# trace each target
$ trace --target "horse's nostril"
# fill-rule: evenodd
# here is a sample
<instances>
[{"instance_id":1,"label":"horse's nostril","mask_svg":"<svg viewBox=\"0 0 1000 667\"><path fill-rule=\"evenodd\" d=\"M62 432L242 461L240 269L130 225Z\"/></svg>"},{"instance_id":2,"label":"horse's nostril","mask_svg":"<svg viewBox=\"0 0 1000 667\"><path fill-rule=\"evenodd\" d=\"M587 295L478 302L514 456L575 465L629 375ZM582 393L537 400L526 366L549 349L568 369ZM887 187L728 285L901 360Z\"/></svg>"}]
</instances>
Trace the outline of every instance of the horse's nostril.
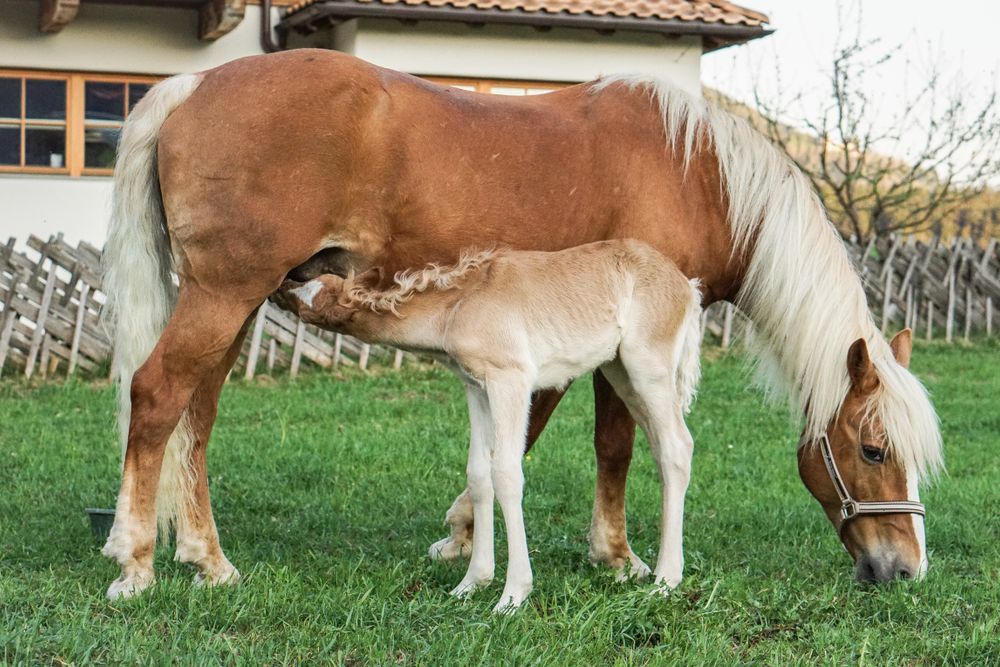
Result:
<instances>
[{"instance_id":1,"label":"horse's nostril","mask_svg":"<svg viewBox=\"0 0 1000 667\"><path fill-rule=\"evenodd\" d=\"M913 578L912 571L904 567L899 569L897 573L898 578L904 580L908 580Z\"/></svg>"}]
</instances>

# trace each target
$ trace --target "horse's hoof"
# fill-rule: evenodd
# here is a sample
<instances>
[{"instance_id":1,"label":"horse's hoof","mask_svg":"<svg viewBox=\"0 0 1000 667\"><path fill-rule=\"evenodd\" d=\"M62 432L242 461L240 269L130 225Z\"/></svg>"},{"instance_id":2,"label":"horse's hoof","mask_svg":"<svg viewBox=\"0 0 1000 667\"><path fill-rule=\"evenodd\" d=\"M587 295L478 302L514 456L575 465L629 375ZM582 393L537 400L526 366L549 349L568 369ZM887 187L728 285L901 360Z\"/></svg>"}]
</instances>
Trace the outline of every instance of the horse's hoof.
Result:
<instances>
[{"instance_id":1,"label":"horse's hoof","mask_svg":"<svg viewBox=\"0 0 1000 667\"><path fill-rule=\"evenodd\" d=\"M501 615L512 615L520 608L532 589L530 587L525 590L509 592L505 590L496 606L493 609L493 613Z\"/></svg>"},{"instance_id":2,"label":"horse's hoof","mask_svg":"<svg viewBox=\"0 0 1000 667\"><path fill-rule=\"evenodd\" d=\"M680 578L674 579L660 578L658 577L654 582L653 589L651 594L666 597L670 596L673 591L680 585Z\"/></svg>"},{"instance_id":3,"label":"horse's hoof","mask_svg":"<svg viewBox=\"0 0 1000 667\"><path fill-rule=\"evenodd\" d=\"M619 568L616 578L617 582L640 581L646 579L651 573L651 569L640 559L634 554L630 554L628 563Z\"/></svg>"},{"instance_id":4,"label":"horse's hoof","mask_svg":"<svg viewBox=\"0 0 1000 667\"><path fill-rule=\"evenodd\" d=\"M194 582L196 586L207 586L212 587L226 585L235 585L240 582L241 576L238 570L227 561L223 566L200 572L195 575Z\"/></svg>"},{"instance_id":5,"label":"horse's hoof","mask_svg":"<svg viewBox=\"0 0 1000 667\"><path fill-rule=\"evenodd\" d=\"M107 598L112 601L134 597L150 586L154 583L154 577L151 573L147 575L134 575L127 577L123 575L111 583L107 591Z\"/></svg>"},{"instance_id":6,"label":"horse's hoof","mask_svg":"<svg viewBox=\"0 0 1000 667\"><path fill-rule=\"evenodd\" d=\"M469 541L459 540L449 536L431 545L428 554L430 559L434 561L453 561L462 558L468 558L471 554L471 544Z\"/></svg>"},{"instance_id":7,"label":"horse's hoof","mask_svg":"<svg viewBox=\"0 0 1000 667\"><path fill-rule=\"evenodd\" d=\"M451 596L459 598L467 598L474 592L480 588L488 586L492 581L492 577L472 578L466 577L461 583L449 592Z\"/></svg>"}]
</instances>

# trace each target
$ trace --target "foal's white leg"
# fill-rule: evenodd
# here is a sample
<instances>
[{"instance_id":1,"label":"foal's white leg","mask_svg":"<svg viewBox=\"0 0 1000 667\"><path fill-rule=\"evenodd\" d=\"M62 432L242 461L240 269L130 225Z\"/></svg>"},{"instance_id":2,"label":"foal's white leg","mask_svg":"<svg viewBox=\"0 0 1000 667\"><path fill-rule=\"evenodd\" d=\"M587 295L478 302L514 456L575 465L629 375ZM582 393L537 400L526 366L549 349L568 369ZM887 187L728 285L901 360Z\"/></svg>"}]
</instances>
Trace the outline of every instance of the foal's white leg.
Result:
<instances>
[{"instance_id":1,"label":"foal's white leg","mask_svg":"<svg viewBox=\"0 0 1000 667\"><path fill-rule=\"evenodd\" d=\"M659 555L654 572L654 582L666 590L679 586L683 571L683 522L685 497L690 478L693 449L693 441L684 421L679 404L674 400L674 405L664 406L661 412L654 408L646 431L661 478L661 531Z\"/></svg>"},{"instance_id":2,"label":"foal's white leg","mask_svg":"<svg viewBox=\"0 0 1000 667\"><path fill-rule=\"evenodd\" d=\"M486 383L495 436L492 471L493 487L504 517L508 543L508 566L504 590L494 612L511 613L522 604L532 589L533 579L527 545L522 510L523 486L522 454L524 450L530 403L530 383L519 374L509 373ZM474 543L478 540L479 528L477 515Z\"/></svg>"},{"instance_id":3,"label":"foal's white leg","mask_svg":"<svg viewBox=\"0 0 1000 667\"><path fill-rule=\"evenodd\" d=\"M493 429L487 397L483 389L467 386L466 391L470 422L470 443L467 470L469 496L476 528L472 540L472 551L469 565L466 575L456 588L451 591L452 595L463 597L492 581L495 567L493 503L494 495L491 477L490 450L493 439Z\"/></svg>"},{"instance_id":4,"label":"foal's white leg","mask_svg":"<svg viewBox=\"0 0 1000 667\"><path fill-rule=\"evenodd\" d=\"M654 570L654 581L665 592L677 586L681 581L683 569L683 524L684 502L690 478L693 441L684 423L680 400L676 390L676 373L673 367L659 359L636 355L629 355L623 350L622 360L609 363L602 370L645 433L661 479L661 499L660 546L657 564Z\"/></svg>"}]
</instances>

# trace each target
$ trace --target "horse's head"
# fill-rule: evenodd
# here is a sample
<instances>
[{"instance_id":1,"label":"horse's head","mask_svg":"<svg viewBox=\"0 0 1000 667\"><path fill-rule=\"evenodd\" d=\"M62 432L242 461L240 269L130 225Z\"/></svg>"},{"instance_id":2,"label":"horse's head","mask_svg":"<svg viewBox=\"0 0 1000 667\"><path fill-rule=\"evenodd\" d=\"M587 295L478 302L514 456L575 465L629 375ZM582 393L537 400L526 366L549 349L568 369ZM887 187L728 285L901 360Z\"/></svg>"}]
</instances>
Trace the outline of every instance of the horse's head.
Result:
<instances>
[{"instance_id":1,"label":"horse's head","mask_svg":"<svg viewBox=\"0 0 1000 667\"><path fill-rule=\"evenodd\" d=\"M887 358L879 368L873 361L864 338L852 343L847 358L850 387L837 416L819 441L803 442L799 449L798 461L801 478L839 532L841 541L856 563L855 574L859 581L875 582L922 577L927 567L924 532L923 507L919 503L917 486L920 475L937 460L926 461L913 453L913 443L893 441L900 431L897 423L915 413L919 406L901 407L905 401L886 399L887 390L878 368L905 388L919 385L907 372L912 348L911 332L907 329L896 335L890 345L895 362ZM920 388L919 397L927 397ZM938 437L934 422L934 437Z\"/></svg>"}]
</instances>

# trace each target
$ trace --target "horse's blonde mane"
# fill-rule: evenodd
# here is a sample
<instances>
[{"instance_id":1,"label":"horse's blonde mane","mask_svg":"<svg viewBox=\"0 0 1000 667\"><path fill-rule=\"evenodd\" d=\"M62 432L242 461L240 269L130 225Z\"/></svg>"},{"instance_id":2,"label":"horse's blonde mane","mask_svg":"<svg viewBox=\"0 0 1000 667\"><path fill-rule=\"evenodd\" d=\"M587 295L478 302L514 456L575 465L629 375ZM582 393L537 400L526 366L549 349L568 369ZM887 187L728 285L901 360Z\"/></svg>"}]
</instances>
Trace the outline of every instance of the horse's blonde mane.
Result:
<instances>
[{"instance_id":1,"label":"horse's blonde mane","mask_svg":"<svg viewBox=\"0 0 1000 667\"><path fill-rule=\"evenodd\" d=\"M345 281L344 292L349 298L352 304L370 309L375 312L390 311L399 316L398 306L408 301L416 294L432 290L442 291L456 288L471 273L487 266L499 252L495 249L480 250L468 249L462 252L455 265L443 266L433 262L418 270L409 269L396 273L393 285L383 290L367 287L357 282L353 274Z\"/></svg>"},{"instance_id":2,"label":"horse's blonde mane","mask_svg":"<svg viewBox=\"0 0 1000 667\"><path fill-rule=\"evenodd\" d=\"M790 405L805 416L805 437L817 440L836 417L849 388L846 362L848 347L858 338L865 338L881 384L868 406L868 414L881 418L889 443L907 468L924 477L942 468L941 439L937 416L922 384L896 361L869 313L863 286L836 231L828 219L819 199L800 170L746 121L658 79L638 76L618 76L601 79L592 86L595 91L617 84L645 90L658 105L670 150L682 149L685 168L700 149L699 140L706 136L717 158L728 204L735 254L754 248L736 303L754 323L753 343L769 386L787 393Z\"/></svg>"}]
</instances>

